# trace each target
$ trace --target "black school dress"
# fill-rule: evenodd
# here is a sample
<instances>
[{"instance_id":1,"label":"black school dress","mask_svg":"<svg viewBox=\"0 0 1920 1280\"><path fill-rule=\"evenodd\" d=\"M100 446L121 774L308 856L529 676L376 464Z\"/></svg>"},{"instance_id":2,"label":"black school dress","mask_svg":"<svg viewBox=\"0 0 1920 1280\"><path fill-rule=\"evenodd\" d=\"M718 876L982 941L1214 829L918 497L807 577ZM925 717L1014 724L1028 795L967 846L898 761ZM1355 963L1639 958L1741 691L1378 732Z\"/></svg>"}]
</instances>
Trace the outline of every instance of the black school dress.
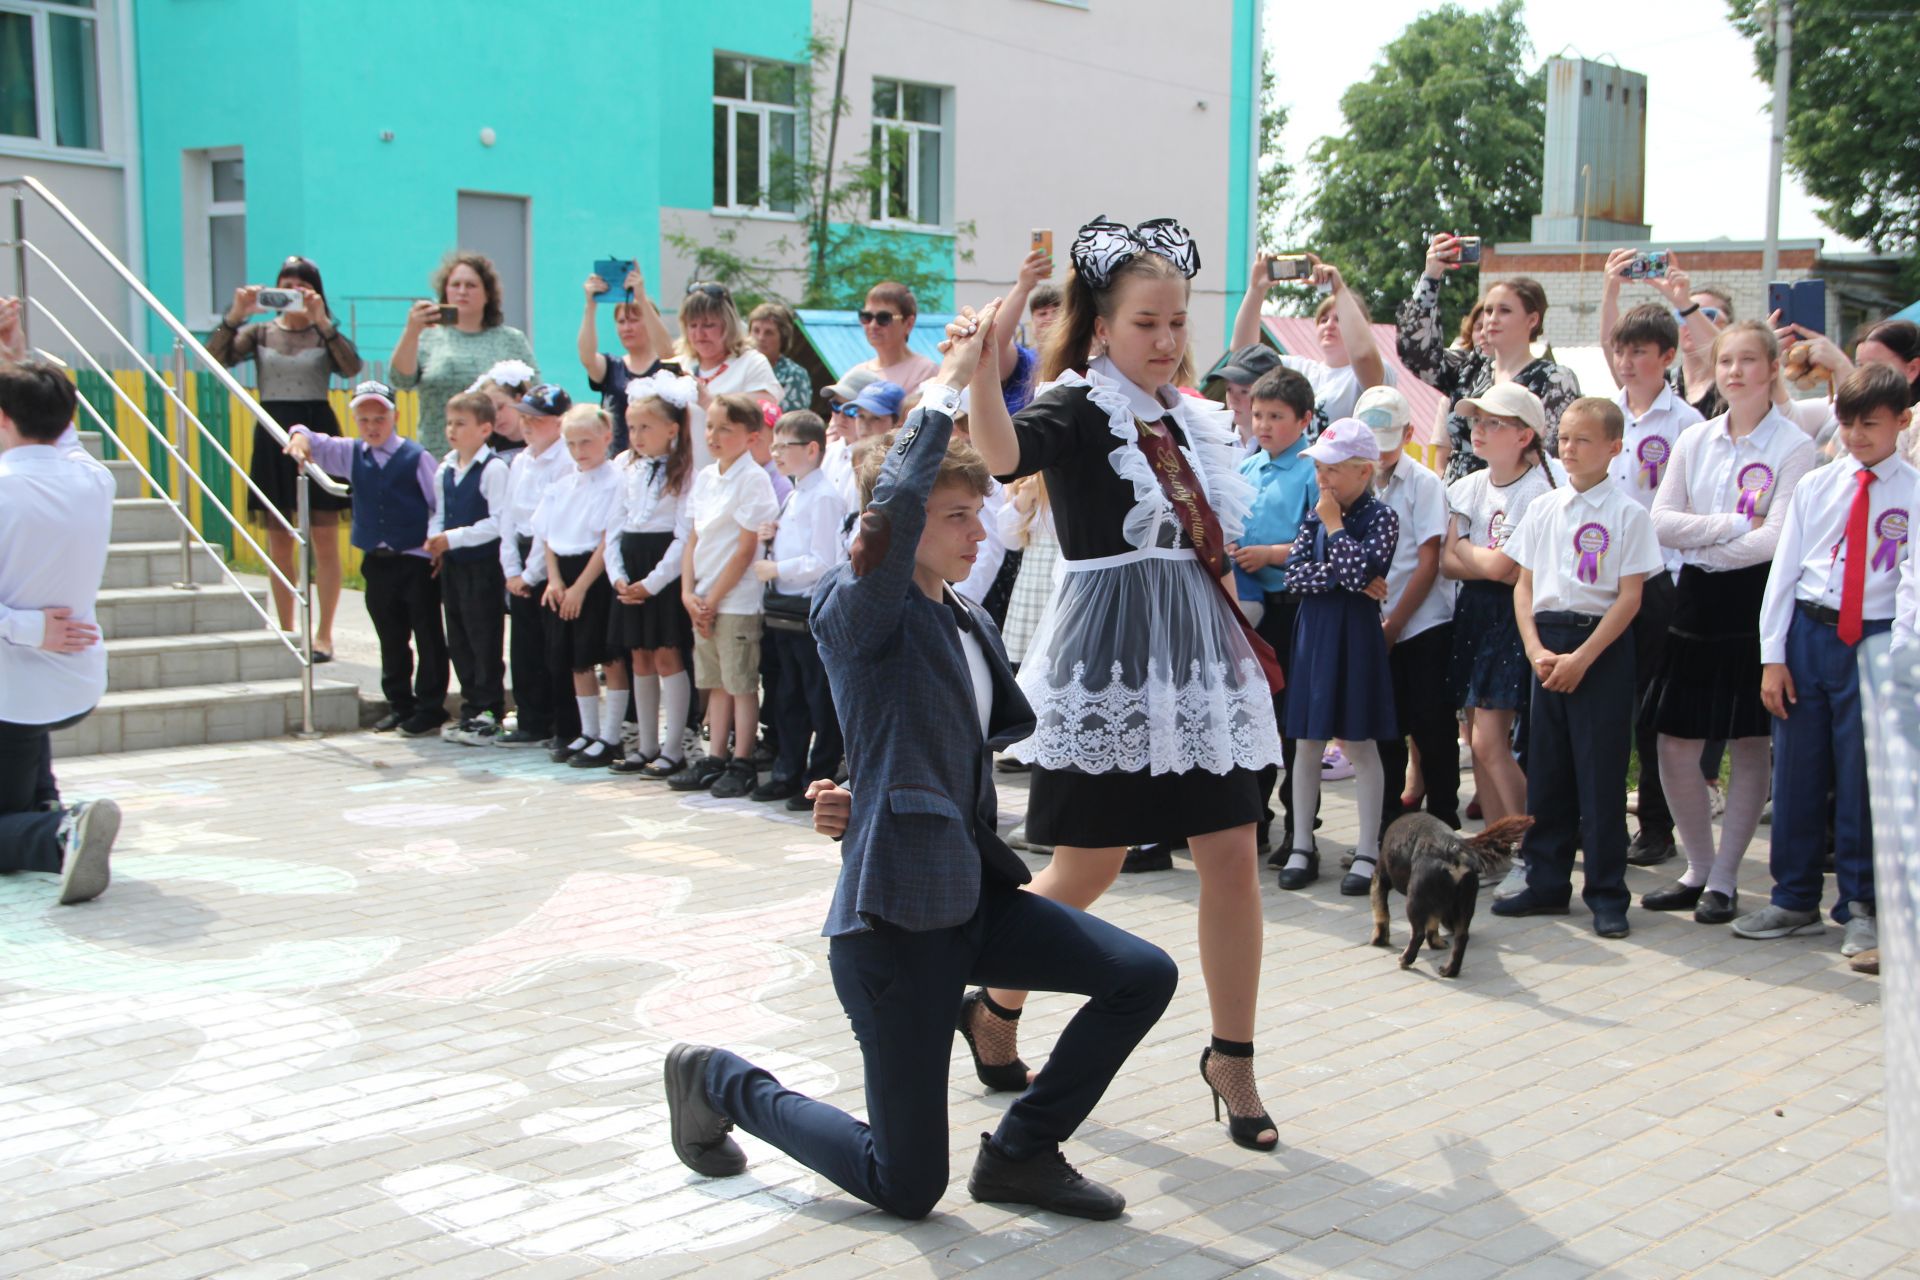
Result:
<instances>
[{"instance_id":1,"label":"black school dress","mask_svg":"<svg viewBox=\"0 0 1920 1280\"><path fill-rule=\"evenodd\" d=\"M1044 471L1061 546L1062 578L1027 647L1017 680L1036 712L1037 730L1008 753L1033 765L1026 832L1035 843L1099 848L1171 841L1257 822L1262 812L1256 772L1281 760L1281 747L1266 675L1232 605L1222 593L1139 445L1140 415L1179 444L1228 542L1238 538L1253 491L1236 469L1241 451L1229 418L1219 406L1162 389L1158 397L1130 384L1103 358L1083 378L1069 373L1014 417L1021 462L1007 480Z\"/></svg>"}]
</instances>

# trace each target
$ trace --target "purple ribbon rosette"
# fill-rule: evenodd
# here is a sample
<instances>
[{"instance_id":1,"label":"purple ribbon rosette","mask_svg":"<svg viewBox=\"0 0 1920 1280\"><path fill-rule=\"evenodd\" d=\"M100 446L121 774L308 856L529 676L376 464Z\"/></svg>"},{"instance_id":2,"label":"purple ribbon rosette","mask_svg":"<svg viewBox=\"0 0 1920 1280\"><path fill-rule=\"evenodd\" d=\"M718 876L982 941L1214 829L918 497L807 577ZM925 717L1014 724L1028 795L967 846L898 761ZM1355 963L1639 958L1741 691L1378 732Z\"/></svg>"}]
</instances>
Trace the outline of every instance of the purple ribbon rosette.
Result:
<instances>
[{"instance_id":1,"label":"purple ribbon rosette","mask_svg":"<svg viewBox=\"0 0 1920 1280\"><path fill-rule=\"evenodd\" d=\"M1905 509L1891 508L1882 513L1874 527L1879 540L1869 566L1877 570L1894 570L1897 564L1898 557L1907 540L1909 528L1909 514Z\"/></svg>"},{"instance_id":2,"label":"purple ribbon rosette","mask_svg":"<svg viewBox=\"0 0 1920 1280\"><path fill-rule=\"evenodd\" d=\"M1737 474L1736 481L1739 492L1736 504L1736 513L1749 518L1756 514L1758 504L1775 482L1775 473L1766 463L1752 462L1741 468Z\"/></svg>"},{"instance_id":3,"label":"purple ribbon rosette","mask_svg":"<svg viewBox=\"0 0 1920 1280\"><path fill-rule=\"evenodd\" d=\"M1637 447L1636 453L1647 489L1656 489L1660 482L1663 468L1670 455L1671 447L1666 438L1658 435L1648 435Z\"/></svg>"},{"instance_id":4,"label":"purple ribbon rosette","mask_svg":"<svg viewBox=\"0 0 1920 1280\"><path fill-rule=\"evenodd\" d=\"M1578 580L1589 584L1596 583L1599 575L1599 561L1610 545L1610 536L1605 527L1598 523L1590 522L1581 526L1574 534L1573 543L1577 557L1576 576Z\"/></svg>"}]
</instances>

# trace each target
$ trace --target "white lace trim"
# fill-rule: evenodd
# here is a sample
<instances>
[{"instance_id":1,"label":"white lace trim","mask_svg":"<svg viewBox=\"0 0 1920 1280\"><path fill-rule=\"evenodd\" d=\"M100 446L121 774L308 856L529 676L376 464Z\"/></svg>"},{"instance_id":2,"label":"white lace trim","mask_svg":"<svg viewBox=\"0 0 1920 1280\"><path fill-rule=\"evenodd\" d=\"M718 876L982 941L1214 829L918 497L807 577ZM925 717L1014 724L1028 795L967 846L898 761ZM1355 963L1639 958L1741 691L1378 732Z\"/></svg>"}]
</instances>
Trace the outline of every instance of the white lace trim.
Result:
<instances>
[{"instance_id":1,"label":"white lace trim","mask_svg":"<svg viewBox=\"0 0 1920 1280\"><path fill-rule=\"evenodd\" d=\"M1150 660L1146 684L1129 688L1116 661L1103 689L1087 688L1085 663L1075 662L1070 680L1056 686L1052 678L1052 658L1030 652L1018 680L1036 713L1036 731L1009 752L1018 759L1052 769L1098 773L1146 771L1159 774L1199 771L1222 774L1235 766L1255 770L1281 763L1281 746L1265 676L1256 659L1240 659L1238 684L1229 684L1227 663L1216 663L1203 671L1199 662L1190 663L1185 679L1176 683L1162 660Z\"/></svg>"},{"instance_id":2,"label":"white lace trim","mask_svg":"<svg viewBox=\"0 0 1920 1280\"><path fill-rule=\"evenodd\" d=\"M1131 486L1135 502L1123 519L1122 534L1133 547L1144 548L1156 545L1163 522L1178 528L1179 522L1146 454L1139 448L1137 420L1121 383L1096 369L1089 369L1085 375L1065 370L1059 378L1036 389L1035 398L1056 386L1088 388L1088 399L1108 416L1110 433L1124 445L1109 452L1108 460L1117 476ZM1181 448L1220 524L1224 540L1230 544L1241 538L1256 490L1237 470L1241 452L1229 409L1211 402L1183 395L1174 409L1188 443Z\"/></svg>"}]
</instances>

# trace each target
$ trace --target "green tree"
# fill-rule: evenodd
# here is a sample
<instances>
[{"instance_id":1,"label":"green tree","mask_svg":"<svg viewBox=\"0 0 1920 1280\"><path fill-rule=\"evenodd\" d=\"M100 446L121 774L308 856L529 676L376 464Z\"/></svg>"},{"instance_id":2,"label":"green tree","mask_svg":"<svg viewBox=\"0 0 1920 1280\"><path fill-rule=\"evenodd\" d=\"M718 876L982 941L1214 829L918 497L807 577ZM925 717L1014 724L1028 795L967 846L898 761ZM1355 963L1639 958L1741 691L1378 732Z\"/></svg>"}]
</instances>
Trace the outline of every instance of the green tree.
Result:
<instances>
[{"instance_id":1,"label":"green tree","mask_svg":"<svg viewBox=\"0 0 1920 1280\"><path fill-rule=\"evenodd\" d=\"M1532 44L1521 19L1521 0L1504 0L1493 10L1474 14L1452 3L1419 17L1383 49L1369 79L1351 86L1340 98L1345 133L1317 140L1308 158L1316 188L1304 209L1305 245L1336 265L1376 317L1383 318L1412 290L1430 233L1440 230L1479 235L1487 241L1525 238L1540 199L1544 138L1545 70L1526 71ZM1445 310L1455 319L1472 305L1469 289L1456 286L1443 294Z\"/></svg>"},{"instance_id":2,"label":"green tree","mask_svg":"<svg viewBox=\"0 0 1920 1280\"><path fill-rule=\"evenodd\" d=\"M1920 120L1920 82L1914 78L1920 63L1920 13L1911 6L1877 8L1832 0L1795 0L1786 162L1821 205L1819 216L1832 230L1882 252L1908 255L1907 290L1920 290L1920 149L1914 142L1916 122ZM1771 7L1731 0L1728 7L1731 24L1754 44L1756 76L1771 85L1776 52Z\"/></svg>"}]
</instances>

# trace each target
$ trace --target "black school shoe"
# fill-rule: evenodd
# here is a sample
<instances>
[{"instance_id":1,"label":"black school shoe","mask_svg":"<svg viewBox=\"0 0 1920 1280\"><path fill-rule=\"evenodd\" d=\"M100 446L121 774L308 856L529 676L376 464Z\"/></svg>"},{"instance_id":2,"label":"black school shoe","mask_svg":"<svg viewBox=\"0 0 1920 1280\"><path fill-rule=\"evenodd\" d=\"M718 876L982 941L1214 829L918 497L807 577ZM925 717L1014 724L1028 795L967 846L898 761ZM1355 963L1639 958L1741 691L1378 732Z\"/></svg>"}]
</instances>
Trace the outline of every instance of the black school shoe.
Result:
<instances>
[{"instance_id":1,"label":"black school shoe","mask_svg":"<svg viewBox=\"0 0 1920 1280\"><path fill-rule=\"evenodd\" d=\"M1531 886L1508 898L1495 900L1492 906L1493 914L1508 917L1520 917L1536 915L1555 915L1564 916L1570 914L1568 899L1551 900Z\"/></svg>"},{"instance_id":2,"label":"black school shoe","mask_svg":"<svg viewBox=\"0 0 1920 1280\"><path fill-rule=\"evenodd\" d=\"M519 747L536 746L547 747L551 740L551 735L540 735L523 728L516 727L512 730L496 734L492 740L492 745L499 747Z\"/></svg>"},{"instance_id":3,"label":"black school shoe","mask_svg":"<svg viewBox=\"0 0 1920 1280\"><path fill-rule=\"evenodd\" d=\"M448 719L444 711L422 710L405 719L398 727L399 735L408 738L420 738L436 734Z\"/></svg>"},{"instance_id":4,"label":"black school shoe","mask_svg":"<svg viewBox=\"0 0 1920 1280\"><path fill-rule=\"evenodd\" d=\"M1593 914L1593 927L1599 936L1607 938L1624 938L1629 936L1630 928L1624 908L1609 907L1595 910Z\"/></svg>"},{"instance_id":5,"label":"black school shoe","mask_svg":"<svg viewBox=\"0 0 1920 1280\"><path fill-rule=\"evenodd\" d=\"M664 1062L664 1082L669 1111L669 1126L672 1148L682 1163L695 1172L708 1177L728 1177L744 1172L747 1162L745 1154L729 1134L734 1123L712 1106L703 1081L712 1048L679 1043L670 1050Z\"/></svg>"},{"instance_id":6,"label":"black school shoe","mask_svg":"<svg viewBox=\"0 0 1920 1280\"><path fill-rule=\"evenodd\" d=\"M1644 909L1652 911L1678 911L1695 909L1704 892L1704 886L1688 886L1678 880L1669 886L1643 895L1640 906Z\"/></svg>"},{"instance_id":7,"label":"black school shoe","mask_svg":"<svg viewBox=\"0 0 1920 1280\"><path fill-rule=\"evenodd\" d=\"M1730 896L1711 890L1702 893L1694 909L1695 922L1706 924L1729 924L1740 914L1737 893Z\"/></svg>"},{"instance_id":8,"label":"black school shoe","mask_svg":"<svg viewBox=\"0 0 1920 1280\"><path fill-rule=\"evenodd\" d=\"M1654 866L1673 858L1676 854L1675 842L1670 834L1664 837L1649 835L1643 828L1634 837L1628 848L1627 863L1636 866Z\"/></svg>"},{"instance_id":9,"label":"black school shoe","mask_svg":"<svg viewBox=\"0 0 1920 1280\"><path fill-rule=\"evenodd\" d=\"M726 772L726 762L715 756L707 755L692 763L668 780L669 789L679 792L707 791Z\"/></svg>"},{"instance_id":10,"label":"black school shoe","mask_svg":"<svg viewBox=\"0 0 1920 1280\"><path fill-rule=\"evenodd\" d=\"M1159 843L1150 843L1128 847L1121 868L1122 874L1135 874L1171 870L1173 866L1171 845Z\"/></svg>"},{"instance_id":11,"label":"black school shoe","mask_svg":"<svg viewBox=\"0 0 1920 1280\"><path fill-rule=\"evenodd\" d=\"M590 740L584 748L574 754L566 761L569 767L579 769L606 768L619 754L619 747L597 738Z\"/></svg>"},{"instance_id":12,"label":"black school shoe","mask_svg":"<svg viewBox=\"0 0 1920 1280\"><path fill-rule=\"evenodd\" d=\"M723 773L716 778L709 789L709 794L716 798L737 798L749 795L755 788L758 773L752 763L736 758L726 764Z\"/></svg>"},{"instance_id":13,"label":"black school shoe","mask_svg":"<svg viewBox=\"0 0 1920 1280\"><path fill-rule=\"evenodd\" d=\"M653 780L671 780L681 775L688 767L688 762L684 757L678 758L669 757L664 754L655 758L638 771L642 777Z\"/></svg>"},{"instance_id":14,"label":"black school shoe","mask_svg":"<svg viewBox=\"0 0 1920 1280\"><path fill-rule=\"evenodd\" d=\"M1125 1210L1125 1199L1119 1192L1082 1176L1055 1147L1018 1162L999 1151L989 1135L983 1134L980 1151L968 1181L968 1191L976 1201L1025 1205L1069 1216L1104 1221L1119 1217Z\"/></svg>"},{"instance_id":15,"label":"black school shoe","mask_svg":"<svg viewBox=\"0 0 1920 1280\"><path fill-rule=\"evenodd\" d=\"M390 711L373 724L372 731L380 733L391 732L399 728L407 718L405 714L395 711Z\"/></svg>"},{"instance_id":16,"label":"black school shoe","mask_svg":"<svg viewBox=\"0 0 1920 1280\"><path fill-rule=\"evenodd\" d=\"M631 753L622 753L608 764L608 771L619 774L641 774L659 757L645 755L637 752Z\"/></svg>"},{"instance_id":17,"label":"black school shoe","mask_svg":"<svg viewBox=\"0 0 1920 1280\"><path fill-rule=\"evenodd\" d=\"M798 781L783 779L771 779L750 791L749 798L756 802L770 803L789 800L802 794L805 788Z\"/></svg>"}]
</instances>

